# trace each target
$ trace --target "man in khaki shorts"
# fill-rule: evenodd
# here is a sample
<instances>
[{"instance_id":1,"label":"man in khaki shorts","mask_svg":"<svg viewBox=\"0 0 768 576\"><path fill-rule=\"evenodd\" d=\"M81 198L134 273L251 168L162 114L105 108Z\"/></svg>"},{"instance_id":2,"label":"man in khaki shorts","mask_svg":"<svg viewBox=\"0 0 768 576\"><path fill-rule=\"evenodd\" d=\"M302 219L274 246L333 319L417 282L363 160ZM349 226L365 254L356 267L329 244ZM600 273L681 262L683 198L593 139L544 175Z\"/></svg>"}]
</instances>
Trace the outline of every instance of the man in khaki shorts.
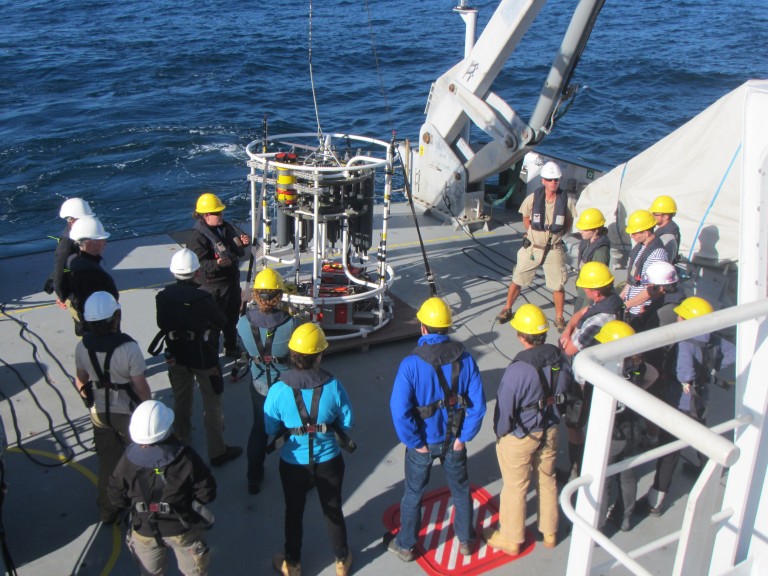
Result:
<instances>
[{"instance_id":1,"label":"man in khaki shorts","mask_svg":"<svg viewBox=\"0 0 768 576\"><path fill-rule=\"evenodd\" d=\"M562 174L558 164L549 161L542 167L541 174L542 187L526 197L519 210L523 217L523 222L527 230L523 240L523 245L518 252L517 262L508 291L505 306L496 319L502 323L508 322L513 316L512 307L522 288L530 285L539 266L543 268L547 288L552 290L556 316L554 324L558 331L562 331L566 325L563 317L565 297L564 288L568 275L562 238L571 230L575 212L573 201L558 187Z\"/></svg>"}]
</instances>

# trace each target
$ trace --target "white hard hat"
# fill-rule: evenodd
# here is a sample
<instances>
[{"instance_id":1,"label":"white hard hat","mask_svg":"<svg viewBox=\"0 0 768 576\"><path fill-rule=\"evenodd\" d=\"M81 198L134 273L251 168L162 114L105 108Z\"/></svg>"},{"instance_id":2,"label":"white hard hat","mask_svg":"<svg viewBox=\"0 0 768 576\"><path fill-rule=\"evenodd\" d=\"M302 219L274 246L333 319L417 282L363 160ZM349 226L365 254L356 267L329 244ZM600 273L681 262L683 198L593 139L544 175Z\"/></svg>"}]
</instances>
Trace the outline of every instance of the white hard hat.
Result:
<instances>
[{"instance_id":1,"label":"white hard hat","mask_svg":"<svg viewBox=\"0 0 768 576\"><path fill-rule=\"evenodd\" d=\"M130 436L133 441L138 444L153 444L162 441L170 434L172 425L174 421L174 411L161 402L156 400L148 400L141 403L132 414L129 427Z\"/></svg>"},{"instance_id":2,"label":"white hard hat","mask_svg":"<svg viewBox=\"0 0 768 576\"><path fill-rule=\"evenodd\" d=\"M542 168L540 174L541 178L548 179L559 179L563 176L560 167L554 162L550 161L545 164Z\"/></svg>"},{"instance_id":3,"label":"white hard hat","mask_svg":"<svg viewBox=\"0 0 768 576\"><path fill-rule=\"evenodd\" d=\"M70 218L79 219L86 216L95 216L89 205L86 201L80 198L71 198L64 201L60 209L60 218Z\"/></svg>"},{"instance_id":4,"label":"white hard hat","mask_svg":"<svg viewBox=\"0 0 768 576\"><path fill-rule=\"evenodd\" d=\"M641 282L644 285L669 285L678 282L678 276L675 267L670 263L661 261L657 261L650 264L647 269L642 275Z\"/></svg>"},{"instance_id":5,"label":"white hard hat","mask_svg":"<svg viewBox=\"0 0 768 576\"><path fill-rule=\"evenodd\" d=\"M86 300L84 308L84 320L90 322L105 320L110 319L116 311L122 308L111 293L103 291L99 291L91 294Z\"/></svg>"},{"instance_id":6,"label":"white hard hat","mask_svg":"<svg viewBox=\"0 0 768 576\"><path fill-rule=\"evenodd\" d=\"M199 260L196 254L191 250L184 248L173 255L170 266L170 270L177 278L184 279L188 279L193 277L195 272L200 268Z\"/></svg>"},{"instance_id":7,"label":"white hard hat","mask_svg":"<svg viewBox=\"0 0 768 576\"><path fill-rule=\"evenodd\" d=\"M110 234L106 232L102 224L98 218L91 216L86 216L77 220L72 226L70 233L70 238L76 242L80 242L84 240L96 239L96 240L109 238Z\"/></svg>"}]
</instances>

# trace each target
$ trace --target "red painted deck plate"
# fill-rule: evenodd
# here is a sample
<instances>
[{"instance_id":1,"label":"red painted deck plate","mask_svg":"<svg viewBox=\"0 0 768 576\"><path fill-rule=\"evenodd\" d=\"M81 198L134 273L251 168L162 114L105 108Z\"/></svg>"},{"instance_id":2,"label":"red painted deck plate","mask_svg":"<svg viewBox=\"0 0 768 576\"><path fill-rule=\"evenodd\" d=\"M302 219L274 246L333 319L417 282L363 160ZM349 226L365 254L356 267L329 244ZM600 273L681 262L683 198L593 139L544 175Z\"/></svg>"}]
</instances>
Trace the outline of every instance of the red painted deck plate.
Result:
<instances>
[{"instance_id":1,"label":"red painted deck plate","mask_svg":"<svg viewBox=\"0 0 768 576\"><path fill-rule=\"evenodd\" d=\"M458 552L459 542L454 536L453 521L454 509L449 489L445 487L425 494L422 504L422 524L417 543L418 557L416 561L428 574L436 576L456 575L469 576L479 575L526 555L532 551L535 546L535 541L532 534L526 531L526 544L519 555L512 556L490 547L480 536L484 527L497 524L498 518L498 509L491 499L491 495L481 487L472 486L471 491L474 508L478 545L471 556L465 557ZM398 502L385 511L383 523L392 534L396 534L400 525L400 506Z\"/></svg>"}]
</instances>

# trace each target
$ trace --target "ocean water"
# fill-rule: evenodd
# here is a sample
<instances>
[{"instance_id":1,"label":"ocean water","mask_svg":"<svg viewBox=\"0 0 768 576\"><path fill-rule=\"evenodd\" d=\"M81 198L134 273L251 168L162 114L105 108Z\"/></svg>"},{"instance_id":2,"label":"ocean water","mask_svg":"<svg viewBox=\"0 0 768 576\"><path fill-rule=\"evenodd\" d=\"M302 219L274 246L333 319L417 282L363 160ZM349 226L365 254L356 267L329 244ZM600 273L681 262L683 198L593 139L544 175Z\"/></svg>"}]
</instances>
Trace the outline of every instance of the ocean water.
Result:
<instances>
[{"instance_id":1,"label":"ocean water","mask_svg":"<svg viewBox=\"0 0 768 576\"><path fill-rule=\"evenodd\" d=\"M263 117L267 116L270 134L318 130L308 64L311 59L320 128L388 139L394 129L399 138L417 138L431 82L463 56L463 22L451 10L456 0L313 0L301 0L274 3L225 0L148 0L115 3L101 0L20 0L0 3L3 32L0 36L0 257L50 250L64 225L57 212L63 199L79 195L89 201L115 239L190 227L195 198L208 190L226 200L228 220L247 221L249 204L245 144L262 136ZM574 105L539 149L604 168L625 161L687 121L720 97L751 78L768 78L768 3L762 0L607 0L573 79L583 87ZM577 0L549 0L492 87L527 120ZM480 31L498 3L478 0Z\"/></svg>"}]
</instances>

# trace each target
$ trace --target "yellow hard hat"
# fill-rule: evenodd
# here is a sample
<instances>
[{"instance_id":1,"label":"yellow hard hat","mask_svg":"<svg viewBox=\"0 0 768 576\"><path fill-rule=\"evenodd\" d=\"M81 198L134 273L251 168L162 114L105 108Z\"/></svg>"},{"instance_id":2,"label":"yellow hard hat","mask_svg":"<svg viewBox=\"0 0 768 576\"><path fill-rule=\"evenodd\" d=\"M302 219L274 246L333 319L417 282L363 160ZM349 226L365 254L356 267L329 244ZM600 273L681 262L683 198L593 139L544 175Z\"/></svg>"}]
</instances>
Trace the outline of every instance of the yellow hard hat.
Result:
<instances>
[{"instance_id":1,"label":"yellow hard hat","mask_svg":"<svg viewBox=\"0 0 768 576\"><path fill-rule=\"evenodd\" d=\"M266 268L258 273L254 279L253 290L284 290L284 281L281 275L280 275L271 268Z\"/></svg>"},{"instance_id":2,"label":"yellow hard hat","mask_svg":"<svg viewBox=\"0 0 768 576\"><path fill-rule=\"evenodd\" d=\"M217 213L223 211L226 207L217 196L211 193L204 193L198 198L195 211L199 214Z\"/></svg>"},{"instance_id":3,"label":"yellow hard hat","mask_svg":"<svg viewBox=\"0 0 768 576\"><path fill-rule=\"evenodd\" d=\"M637 210L629 216L627 223L626 230L627 234L632 234L653 229L656 225L656 221L651 212L646 210Z\"/></svg>"},{"instance_id":4,"label":"yellow hard hat","mask_svg":"<svg viewBox=\"0 0 768 576\"><path fill-rule=\"evenodd\" d=\"M604 226L605 222L605 218L601 211L596 208L589 208L580 214L579 218L575 226L580 230L592 230Z\"/></svg>"},{"instance_id":5,"label":"yellow hard hat","mask_svg":"<svg viewBox=\"0 0 768 576\"><path fill-rule=\"evenodd\" d=\"M582 288L596 289L611 285L615 280L609 268L604 263L594 261L585 263L579 271L579 275L576 281L576 286Z\"/></svg>"},{"instance_id":6,"label":"yellow hard hat","mask_svg":"<svg viewBox=\"0 0 768 576\"><path fill-rule=\"evenodd\" d=\"M713 312L714 310L711 304L703 298L696 296L692 296L685 299L681 304L674 308L674 312L679 316L687 320L705 315Z\"/></svg>"},{"instance_id":7,"label":"yellow hard hat","mask_svg":"<svg viewBox=\"0 0 768 576\"><path fill-rule=\"evenodd\" d=\"M448 328L452 326L452 315L449 307L441 298L435 297L431 297L422 304L417 314L417 319L424 325L433 328Z\"/></svg>"},{"instance_id":8,"label":"yellow hard hat","mask_svg":"<svg viewBox=\"0 0 768 576\"><path fill-rule=\"evenodd\" d=\"M511 326L519 332L531 335L542 334L548 332L548 320L540 308L533 304L524 304L516 311L514 316L510 323Z\"/></svg>"},{"instance_id":9,"label":"yellow hard hat","mask_svg":"<svg viewBox=\"0 0 768 576\"><path fill-rule=\"evenodd\" d=\"M675 201L672 197L665 195L661 195L654 200L649 210L651 213L672 214L677 213L677 206Z\"/></svg>"},{"instance_id":10,"label":"yellow hard hat","mask_svg":"<svg viewBox=\"0 0 768 576\"><path fill-rule=\"evenodd\" d=\"M637 332L628 324L619 320L612 320L603 325L598 333L594 337L598 342L603 343L621 339L622 338L633 335Z\"/></svg>"},{"instance_id":11,"label":"yellow hard hat","mask_svg":"<svg viewBox=\"0 0 768 576\"><path fill-rule=\"evenodd\" d=\"M325 350L329 346L322 328L318 325L313 323L305 323L300 326L293 332L288 345L289 349L299 353L311 355L319 353Z\"/></svg>"}]
</instances>

